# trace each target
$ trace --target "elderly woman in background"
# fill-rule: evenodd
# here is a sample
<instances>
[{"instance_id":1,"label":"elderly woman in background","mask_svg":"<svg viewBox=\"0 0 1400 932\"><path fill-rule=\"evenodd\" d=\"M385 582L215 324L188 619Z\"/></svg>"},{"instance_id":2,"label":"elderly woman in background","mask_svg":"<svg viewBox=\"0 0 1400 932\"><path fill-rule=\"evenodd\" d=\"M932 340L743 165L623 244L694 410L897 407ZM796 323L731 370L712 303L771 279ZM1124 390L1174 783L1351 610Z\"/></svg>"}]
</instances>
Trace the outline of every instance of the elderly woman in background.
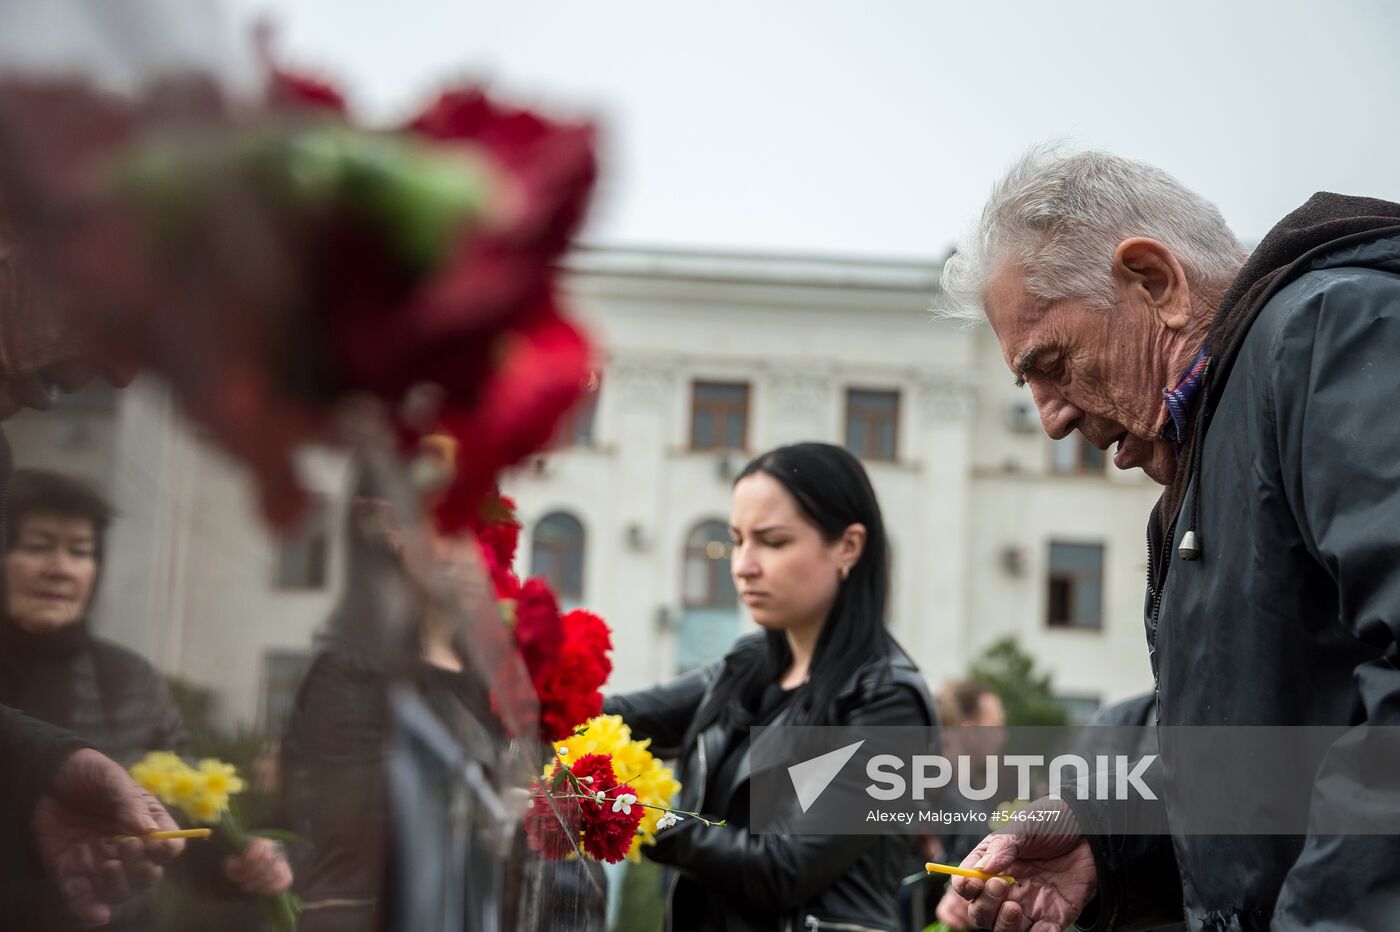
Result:
<instances>
[{"instance_id":1,"label":"elderly woman in background","mask_svg":"<svg viewBox=\"0 0 1400 932\"><path fill-rule=\"evenodd\" d=\"M4 549L3 611L0 615L0 702L70 731L125 766L152 750L190 751L179 710L156 669L137 654L91 634L88 615L101 572L105 532L114 513L110 505L86 483L52 472L17 470L11 483ZM245 852L203 872L224 875L216 880L246 894L273 894L289 887L292 874L275 843L256 838ZM78 919L66 910L58 891L42 885L32 895L43 902L44 929L80 928ZM115 912L108 929L152 929L150 897L137 897ZM199 872L199 857L183 866Z\"/></svg>"}]
</instances>

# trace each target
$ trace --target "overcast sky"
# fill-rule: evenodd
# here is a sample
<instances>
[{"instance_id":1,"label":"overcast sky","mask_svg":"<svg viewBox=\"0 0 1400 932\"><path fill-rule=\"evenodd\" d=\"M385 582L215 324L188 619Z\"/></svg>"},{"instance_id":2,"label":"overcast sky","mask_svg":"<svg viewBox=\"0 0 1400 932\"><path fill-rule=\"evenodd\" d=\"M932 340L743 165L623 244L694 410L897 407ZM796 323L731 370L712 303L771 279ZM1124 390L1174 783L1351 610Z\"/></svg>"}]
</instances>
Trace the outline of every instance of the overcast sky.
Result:
<instances>
[{"instance_id":1,"label":"overcast sky","mask_svg":"<svg viewBox=\"0 0 1400 932\"><path fill-rule=\"evenodd\" d=\"M605 129L604 183L587 235L593 242L893 257L940 257L972 219L996 176L1026 145L1056 137L1155 162L1218 204L1239 235L1252 240L1316 189L1400 199L1400 4L1385 0L1182 2L937 2L930 0L707 0L701 4L646 0L396 0L233 0L240 11L269 11L279 26L283 58L343 81L367 118L390 119L453 77L474 76L523 101L596 118Z\"/></svg>"}]
</instances>

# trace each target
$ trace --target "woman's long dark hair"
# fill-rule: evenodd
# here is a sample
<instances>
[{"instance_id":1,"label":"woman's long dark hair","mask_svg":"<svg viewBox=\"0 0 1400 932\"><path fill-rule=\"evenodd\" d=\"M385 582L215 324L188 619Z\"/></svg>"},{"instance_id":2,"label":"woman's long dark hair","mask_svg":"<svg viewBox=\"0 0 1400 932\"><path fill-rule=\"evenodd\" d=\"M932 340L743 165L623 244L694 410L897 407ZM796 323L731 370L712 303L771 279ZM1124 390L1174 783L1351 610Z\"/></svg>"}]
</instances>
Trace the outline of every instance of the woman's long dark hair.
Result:
<instances>
[{"instance_id":1,"label":"woman's long dark hair","mask_svg":"<svg viewBox=\"0 0 1400 932\"><path fill-rule=\"evenodd\" d=\"M870 480L859 460L844 448L825 443L807 442L776 448L753 459L739 475L734 484L761 472L778 481L828 542L837 540L851 524L863 524L867 534L862 554L841 586L822 627L812 658L807 682L794 694L788 720L790 724L836 724L840 713L836 703L841 688L859 669L873 659L889 660L893 642L885 626L890 575L888 544L880 508ZM747 727L765 689L780 678L793 659L785 632L768 630L760 646L733 654L714 689L692 724L690 739L717 719L730 727Z\"/></svg>"}]
</instances>

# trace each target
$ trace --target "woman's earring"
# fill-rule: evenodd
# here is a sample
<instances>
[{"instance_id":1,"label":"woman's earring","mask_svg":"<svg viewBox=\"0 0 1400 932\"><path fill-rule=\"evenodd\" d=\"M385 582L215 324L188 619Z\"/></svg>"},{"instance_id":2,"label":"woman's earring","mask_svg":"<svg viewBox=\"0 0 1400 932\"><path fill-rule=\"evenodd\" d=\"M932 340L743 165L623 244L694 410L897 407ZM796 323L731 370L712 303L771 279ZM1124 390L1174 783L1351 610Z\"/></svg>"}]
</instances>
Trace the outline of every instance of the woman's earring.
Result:
<instances>
[{"instance_id":1,"label":"woman's earring","mask_svg":"<svg viewBox=\"0 0 1400 932\"><path fill-rule=\"evenodd\" d=\"M849 574L849 567L845 566L841 566L839 570L839 576L842 582L847 581Z\"/></svg>"}]
</instances>

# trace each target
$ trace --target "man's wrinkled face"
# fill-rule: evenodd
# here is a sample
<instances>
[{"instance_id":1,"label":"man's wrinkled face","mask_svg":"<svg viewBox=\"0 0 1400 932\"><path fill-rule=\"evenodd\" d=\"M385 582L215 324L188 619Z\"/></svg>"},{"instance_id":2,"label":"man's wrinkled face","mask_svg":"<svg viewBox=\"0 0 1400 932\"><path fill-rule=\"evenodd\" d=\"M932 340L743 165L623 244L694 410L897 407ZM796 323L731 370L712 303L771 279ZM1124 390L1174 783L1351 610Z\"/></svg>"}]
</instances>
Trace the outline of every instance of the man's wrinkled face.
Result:
<instances>
[{"instance_id":1,"label":"man's wrinkled face","mask_svg":"<svg viewBox=\"0 0 1400 932\"><path fill-rule=\"evenodd\" d=\"M48 366L38 371L7 379L0 377L0 421L5 420L26 407L41 411L47 410L55 404L59 394L76 391L91 381L96 373L92 366L80 361L70 360Z\"/></svg>"},{"instance_id":2,"label":"man's wrinkled face","mask_svg":"<svg viewBox=\"0 0 1400 932\"><path fill-rule=\"evenodd\" d=\"M1007 262L990 282L984 296L985 312L1018 384L1028 386L1047 435L1058 440L1077 430L1100 451L1116 444L1115 467L1125 470L1140 466L1155 482L1170 483L1177 462L1171 443L1159 437L1163 418L1163 388L1169 384L1171 348L1176 332L1165 326L1151 310L1125 298L1117 307L1103 311L1078 298L1048 302L1028 294L1019 270Z\"/></svg>"},{"instance_id":3,"label":"man's wrinkled face","mask_svg":"<svg viewBox=\"0 0 1400 932\"><path fill-rule=\"evenodd\" d=\"M135 373L131 366L111 360L94 360L92 351L92 337L69 314L49 302L36 298L20 279L17 262L11 242L0 227L0 422L27 408L43 411L53 406L59 394L76 391L99 375L119 388L130 382Z\"/></svg>"}]
</instances>

